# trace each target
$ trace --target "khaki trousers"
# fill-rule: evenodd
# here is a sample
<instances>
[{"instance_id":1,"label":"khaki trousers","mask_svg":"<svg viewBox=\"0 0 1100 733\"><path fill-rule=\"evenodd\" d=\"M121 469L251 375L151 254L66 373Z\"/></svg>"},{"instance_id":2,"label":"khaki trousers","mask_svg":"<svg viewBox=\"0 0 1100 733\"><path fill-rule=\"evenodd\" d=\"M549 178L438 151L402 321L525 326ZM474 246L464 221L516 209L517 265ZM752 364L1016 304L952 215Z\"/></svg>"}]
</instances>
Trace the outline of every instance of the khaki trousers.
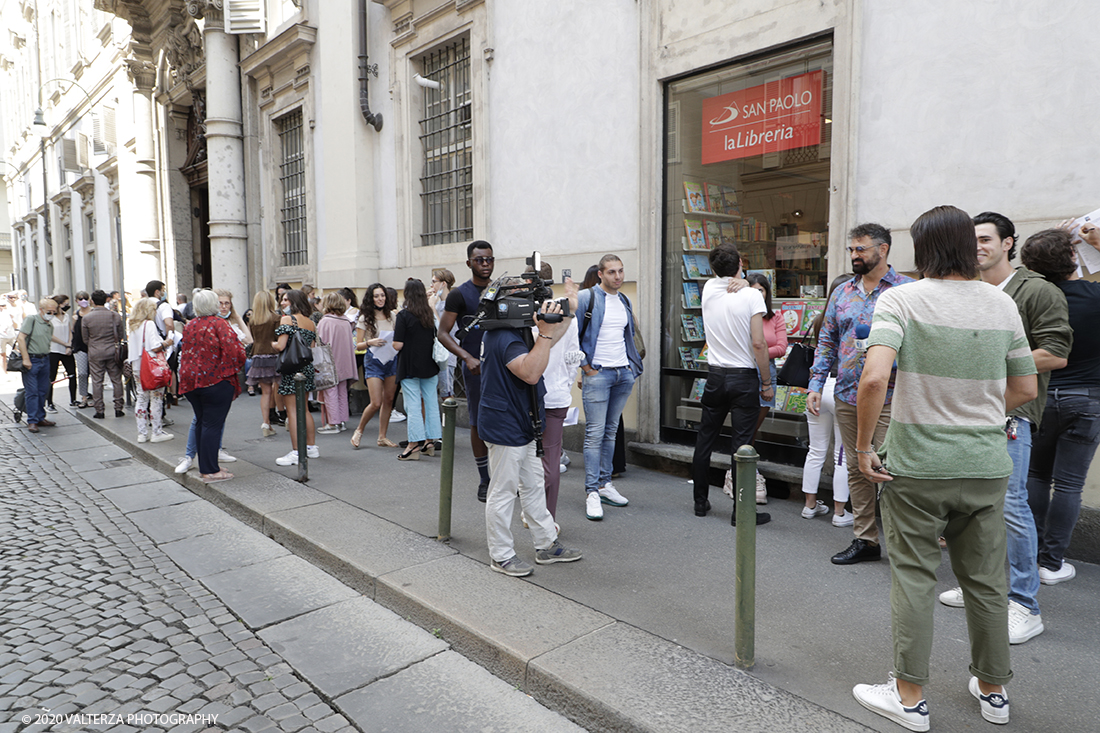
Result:
<instances>
[{"instance_id":1,"label":"khaki trousers","mask_svg":"<svg viewBox=\"0 0 1100 733\"><path fill-rule=\"evenodd\" d=\"M105 373L111 379L113 390L113 398L115 411L123 410L125 394L122 383L122 371L113 352L104 356L89 356L89 370L92 383L92 393L94 409L98 413L104 413L105 407L103 393Z\"/></svg>"},{"instance_id":2,"label":"khaki trousers","mask_svg":"<svg viewBox=\"0 0 1100 733\"><path fill-rule=\"evenodd\" d=\"M840 429L848 470L850 497L854 518L853 532L856 538L864 540L872 544L879 544L878 528L876 522L876 498L877 486L864 476L859 469L858 455L856 451L857 439L857 408L837 399L835 403L835 413ZM891 405L885 404L874 431L873 444L876 450L882 446L890 421Z\"/></svg>"},{"instance_id":3,"label":"khaki trousers","mask_svg":"<svg viewBox=\"0 0 1100 733\"><path fill-rule=\"evenodd\" d=\"M1006 530L1003 510L1008 478L928 480L899 476L884 485L881 500L884 529L889 548L891 572L891 605L895 676L921 686L929 682L929 659L932 645L936 571L942 560L938 537L946 538L952 568L962 589L971 650L970 673L991 684L1005 684L1012 679L1008 634L1006 560Z\"/></svg>"}]
</instances>

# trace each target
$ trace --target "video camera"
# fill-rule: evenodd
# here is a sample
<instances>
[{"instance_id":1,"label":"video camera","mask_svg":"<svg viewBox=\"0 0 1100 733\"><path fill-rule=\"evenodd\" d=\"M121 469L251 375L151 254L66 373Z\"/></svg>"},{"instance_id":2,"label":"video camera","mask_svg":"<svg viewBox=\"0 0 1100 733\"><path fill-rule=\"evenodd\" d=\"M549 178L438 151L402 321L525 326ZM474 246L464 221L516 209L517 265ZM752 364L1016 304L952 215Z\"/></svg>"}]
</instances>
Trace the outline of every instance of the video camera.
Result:
<instances>
[{"instance_id":1,"label":"video camera","mask_svg":"<svg viewBox=\"0 0 1100 733\"><path fill-rule=\"evenodd\" d=\"M557 299L562 308L561 314L543 314L539 312L543 302L553 298L552 281L541 279L541 254L536 250L525 262L533 269L518 276L504 275L490 284L482 294L476 313L470 322L462 326L456 337L460 339L468 332L475 329L490 330L505 328L528 328L535 325L536 319L552 323L560 322L569 315L569 304L566 298Z\"/></svg>"}]
</instances>

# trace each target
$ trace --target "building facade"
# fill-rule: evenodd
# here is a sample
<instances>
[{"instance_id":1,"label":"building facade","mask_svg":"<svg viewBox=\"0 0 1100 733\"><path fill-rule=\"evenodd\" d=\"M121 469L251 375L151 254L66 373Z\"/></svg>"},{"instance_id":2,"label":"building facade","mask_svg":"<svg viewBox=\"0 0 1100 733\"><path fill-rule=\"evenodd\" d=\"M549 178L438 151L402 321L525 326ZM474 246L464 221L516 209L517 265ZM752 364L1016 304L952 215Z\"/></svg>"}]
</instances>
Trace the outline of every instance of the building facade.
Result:
<instances>
[{"instance_id":1,"label":"building facade","mask_svg":"<svg viewBox=\"0 0 1100 733\"><path fill-rule=\"evenodd\" d=\"M796 0L780 4L763 0L560 0L551 4L508 0L113 0L40 2L64 27L65 7L90 22L80 36L90 55L38 62L31 55L37 5L27 0L4 7L16 15L0 67L7 74L4 141L20 176L7 171L17 277L46 293L62 285L125 282L129 291L158 275L173 292L201 284L231 288L242 311L251 292L283 282L362 289L376 280L396 287L441 265L465 279L465 246L475 238L495 244L497 273L518 272L533 249L577 279L607 251L621 255L650 356L626 413L627 425L640 443L692 443L696 409L691 400L705 335L693 332L691 295L707 245L726 237L738 242L752 267L770 278L776 298L813 307L833 278L847 270L846 231L860 221L879 221L895 233L891 261L900 271L913 268L908 226L920 213L940 203L1007 214L1023 235L1097 209L1097 138L1089 135L1100 101L1080 93L1074 69L1093 69L1089 33L1100 18L1095 2L924 3ZM763 452L794 463L805 432L796 410L766 422ZM62 83L46 83L46 195L41 184L40 142L29 129L39 82L55 73L89 88L91 101ZM81 134L88 138L87 165L75 171L54 163L75 138L79 163ZM108 109L135 128L106 138ZM1085 502L1100 505L1100 475ZM47 246L42 235L47 218L56 234Z\"/></svg>"}]
</instances>

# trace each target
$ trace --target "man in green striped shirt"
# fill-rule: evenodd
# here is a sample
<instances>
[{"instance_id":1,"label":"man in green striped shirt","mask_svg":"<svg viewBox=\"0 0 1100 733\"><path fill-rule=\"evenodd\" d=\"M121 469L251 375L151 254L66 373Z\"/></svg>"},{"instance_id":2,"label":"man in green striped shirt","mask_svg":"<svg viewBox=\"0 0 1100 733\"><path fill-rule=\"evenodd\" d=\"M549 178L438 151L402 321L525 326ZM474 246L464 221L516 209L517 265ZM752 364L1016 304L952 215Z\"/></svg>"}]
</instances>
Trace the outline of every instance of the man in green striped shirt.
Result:
<instances>
[{"instance_id":1,"label":"man in green striped shirt","mask_svg":"<svg viewBox=\"0 0 1100 733\"><path fill-rule=\"evenodd\" d=\"M857 397L859 431L856 448L861 472L880 486L880 498L892 576L891 597L894 656L894 677L882 685L856 685L852 693L863 706L913 731L929 730L928 710L922 687L928 682L937 568L942 560L937 538L944 536L965 601L971 647L969 691L979 700L982 716L992 723L1007 724L1009 709L1003 685L1012 679L1007 623L1006 540L1003 506L1012 463L1006 450L1005 414L1037 396L1035 366L1015 301L995 287L977 280L976 235L968 213L947 205L927 211L911 226L916 266L925 279L887 291L878 301L868 342L869 347ZM871 444L895 359L897 364L892 420L882 447Z\"/></svg>"}]
</instances>

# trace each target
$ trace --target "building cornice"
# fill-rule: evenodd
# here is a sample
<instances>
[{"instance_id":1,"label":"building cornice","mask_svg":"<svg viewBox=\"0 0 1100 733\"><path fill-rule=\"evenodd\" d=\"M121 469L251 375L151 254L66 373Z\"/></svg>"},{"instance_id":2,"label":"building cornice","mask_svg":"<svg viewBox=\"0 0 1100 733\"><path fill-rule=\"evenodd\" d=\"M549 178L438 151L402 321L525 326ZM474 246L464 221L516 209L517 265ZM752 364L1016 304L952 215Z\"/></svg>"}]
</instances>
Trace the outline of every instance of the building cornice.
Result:
<instances>
[{"instance_id":1,"label":"building cornice","mask_svg":"<svg viewBox=\"0 0 1100 733\"><path fill-rule=\"evenodd\" d=\"M288 63L303 51L307 51L316 43L317 29L302 22L291 26L267 42L240 62L241 70L253 79L260 68L280 67Z\"/></svg>"}]
</instances>

